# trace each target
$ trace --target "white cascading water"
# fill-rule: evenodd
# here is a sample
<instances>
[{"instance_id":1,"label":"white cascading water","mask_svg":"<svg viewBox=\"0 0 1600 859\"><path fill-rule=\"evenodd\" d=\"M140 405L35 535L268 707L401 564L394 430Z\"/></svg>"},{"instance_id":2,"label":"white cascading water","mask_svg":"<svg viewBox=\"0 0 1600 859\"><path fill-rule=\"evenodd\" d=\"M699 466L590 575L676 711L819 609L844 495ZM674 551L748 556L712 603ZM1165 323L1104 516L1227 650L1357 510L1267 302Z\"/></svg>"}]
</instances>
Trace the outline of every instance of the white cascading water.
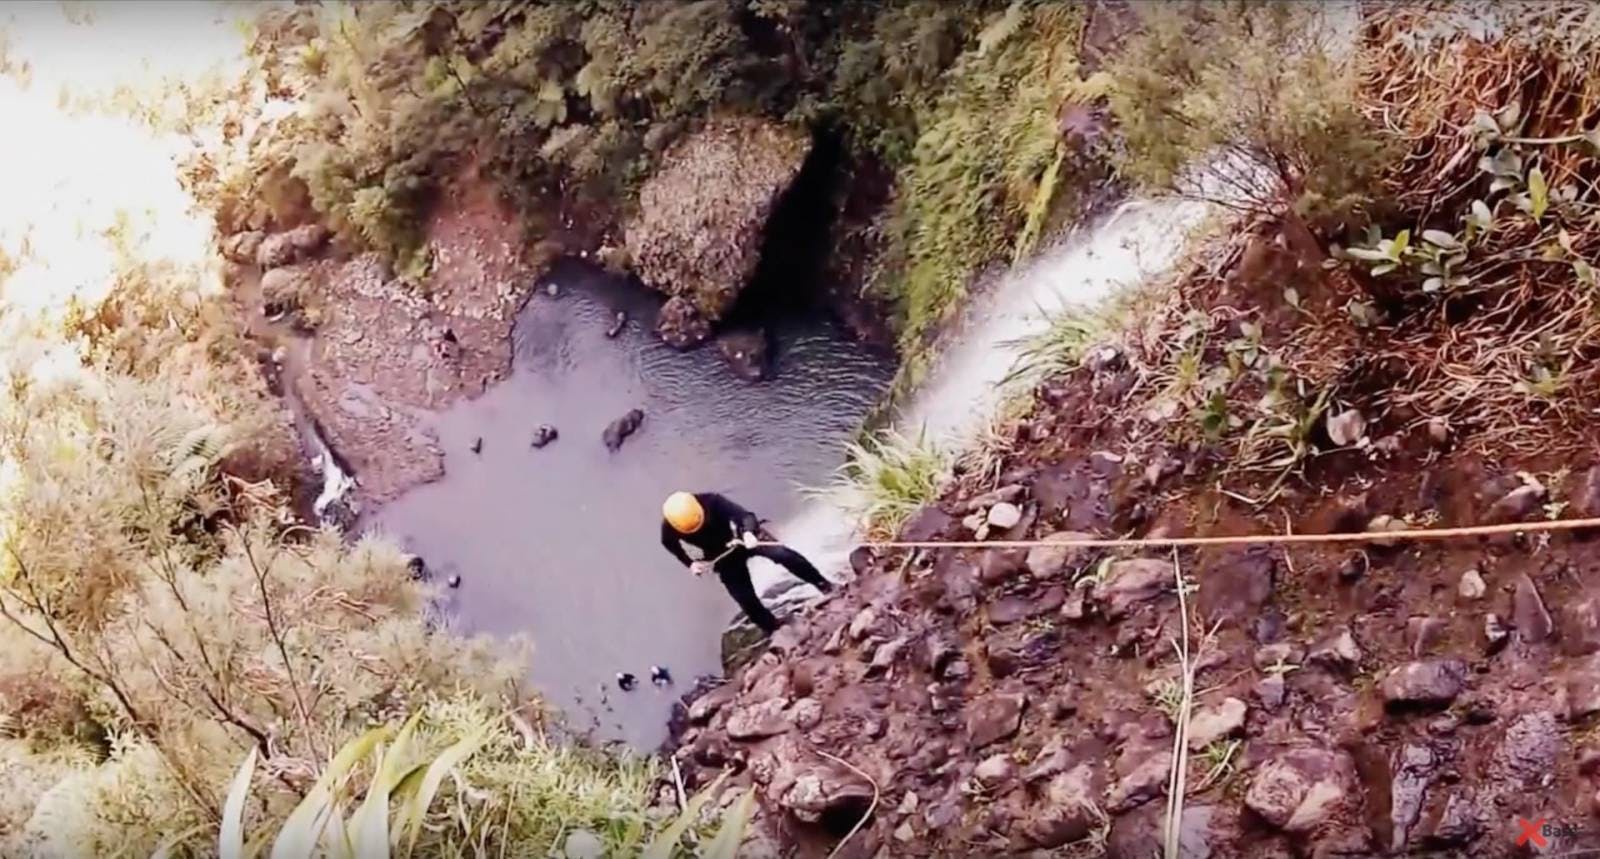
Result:
<instances>
[{"instance_id":1,"label":"white cascading water","mask_svg":"<svg viewBox=\"0 0 1600 859\"><path fill-rule=\"evenodd\" d=\"M1173 198L1151 198L1126 202L1109 215L1085 224L1051 250L1023 268L1005 275L974 303L960 326L946 334L942 355L926 383L895 418L892 426L911 437L919 433L946 450L959 450L973 442L993 418L1009 389L1003 384L1029 341L1048 331L1052 318L1073 308L1092 308L1118 291L1171 269L1186 247L1188 237L1214 209L1204 202ZM778 528L785 541L834 576L841 575L857 534L857 521L848 498L838 495L818 496ZM782 572L760 562L752 567L758 590L764 590L784 579Z\"/></svg>"}]
</instances>

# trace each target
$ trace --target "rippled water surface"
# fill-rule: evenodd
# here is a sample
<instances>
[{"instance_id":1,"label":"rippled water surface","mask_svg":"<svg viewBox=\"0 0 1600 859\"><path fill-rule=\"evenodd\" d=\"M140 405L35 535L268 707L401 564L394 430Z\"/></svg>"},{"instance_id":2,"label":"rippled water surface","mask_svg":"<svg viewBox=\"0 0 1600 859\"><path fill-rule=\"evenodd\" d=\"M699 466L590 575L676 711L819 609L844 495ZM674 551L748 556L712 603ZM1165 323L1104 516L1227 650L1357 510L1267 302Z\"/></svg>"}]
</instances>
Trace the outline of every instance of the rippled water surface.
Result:
<instances>
[{"instance_id":1,"label":"rippled water surface","mask_svg":"<svg viewBox=\"0 0 1600 859\"><path fill-rule=\"evenodd\" d=\"M656 305L651 294L576 262L551 275L562 291L553 300L541 288L517 320L515 371L483 396L442 413L436 423L447 457L445 479L413 491L378 512L375 524L426 558L437 576L461 575L462 586L449 594L454 615L468 630L529 637L534 645L532 679L552 703L565 708L572 725L648 748L662 740L671 703L698 675L718 671L720 633L737 610L715 579L694 580L659 544L659 504L675 488L722 491L776 523L800 509L800 487L821 484L841 460L840 449L886 386L893 368L823 318L787 318L774 325L774 377L753 385L734 376L713 346L682 354L662 345L647 329ZM634 407L645 410L643 426L614 454L599 439L607 423ZM536 426L555 425L561 437L541 450L530 446ZM647 679L652 664L667 666L677 683L658 690ZM619 308L631 316L627 328L613 341L604 335ZM620 692L613 678L621 670L638 675L639 689Z\"/></svg>"}]
</instances>

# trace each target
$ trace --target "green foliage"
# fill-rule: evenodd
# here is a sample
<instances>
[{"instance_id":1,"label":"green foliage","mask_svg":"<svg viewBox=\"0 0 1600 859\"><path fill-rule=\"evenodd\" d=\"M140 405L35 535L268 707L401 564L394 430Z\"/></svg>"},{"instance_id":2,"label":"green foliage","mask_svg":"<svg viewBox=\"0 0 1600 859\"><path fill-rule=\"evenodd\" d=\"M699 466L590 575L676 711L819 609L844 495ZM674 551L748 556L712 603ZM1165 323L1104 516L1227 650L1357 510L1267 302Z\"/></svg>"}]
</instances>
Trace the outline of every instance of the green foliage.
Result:
<instances>
[{"instance_id":1,"label":"green foliage","mask_svg":"<svg viewBox=\"0 0 1600 859\"><path fill-rule=\"evenodd\" d=\"M873 286L897 305L902 350L914 354L965 295L969 280L987 263L1008 258L1008 246L1022 230L1026 246L1037 240L1045 214L1056 205L1065 155L1056 120L1064 101L1091 97L1095 85L1080 83L1074 46L1081 21L1073 6L1016 4L993 16L974 47L962 54L946 74L942 93L917 111L919 134L911 159L902 172L887 227L890 250ZM1074 161L1071 170L1087 167Z\"/></svg>"},{"instance_id":2,"label":"green foliage","mask_svg":"<svg viewBox=\"0 0 1600 859\"><path fill-rule=\"evenodd\" d=\"M924 436L910 437L893 430L847 445L847 459L836 477L832 488L843 492L862 519L878 532L893 534L917 510L936 499L950 471L951 457Z\"/></svg>"},{"instance_id":3,"label":"green foliage","mask_svg":"<svg viewBox=\"0 0 1600 859\"><path fill-rule=\"evenodd\" d=\"M674 815L644 815L651 770L638 764L547 745L541 739L519 737L501 720L481 709L436 703L413 715L397 732L389 726L372 729L343 746L274 834L268 831L247 839L246 799L256 775L256 751L250 751L231 783L217 835L217 854L224 859L260 855L271 838L273 859L306 859L310 857L429 856L477 856L486 848L512 855L538 855L574 835L594 837L606 855L678 856L684 840L707 845L701 856L731 856L742 840L754 808L754 793L745 790L719 821L706 809L723 784L720 779L693 797ZM508 751L522 759L505 767Z\"/></svg>"},{"instance_id":4,"label":"green foliage","mask_svg":"<svg viewBox=\"0 0 1600 859\"><path fill-rule=\"evenodd\" d=\"M578 179L577 190L611 207L620 206L653 157L690 124L717 108L774 108L791 80L776 61L751 47L738 19L742 4L731 0L697 0L687 3L512 3L339 4L273 10L263 15L252 47L257 76L269 89L292 96L293 113L269 124L251 143L242 163L227 165L201 190L214 198L229 230L305 217L294 205L262 205L291 182L315 213L354 243L410 263L421 242L420 220L433 194L460 163L478 161L505 178L507 190L533 214L543 211L565 175Z\"/></svg>"},{"instance_id":5,"label":"green foliage","mask_svg":"<svg viewBox=\"0 0 1600 859\"><path fill-rule=\"evenodd\" d=\"M417 742L418 712L397 732L387 726L369 730L340 749L299 804L291 811L273 840L272 859L310 859L313 855L351 858L389 855L391 849L404 846L403 855L413 855L429 811L445 778L482 745L487 727L459 739L441 751L425 752ZM245 846L245 804L257 766L257 751L252 748L230 784L217 837L217 853L223 859L243 859L258 852ZM372 767L359 782L355 775L358 767L371 757ZM400 802L399 819L391 819L391 797ZM364 798L347 819L346 811L358 795ZM258 846L265 844L263 838L250 839Z\"/></svg>"},{"instance_id":6,"label":"green foliage","mask_svg":"<svg viewBox=\"0 0 1600 859\"><path fill-rule=\"evenodd\" d=\"M1181 191L1248 209L1275 211L1288 204L1307 216L1342 216L1370 201L1380 172L1390 166L1390 147L1357 107L1358 71L1354 60L1341 58L1323 6L1261 0L1231 0L1225 3L1152 4L1140 7L1143 29L1107 69L1112 81L1111 106L1127 143L1118 165L1123 174L1142 184Z\"/></svg>"},{"instance_id":7,"label":"green foliage","mask_svg":"<svg viewBox=\"0 0 1600 859\"><path fill-rule=\"evenodd\" d=\"M916 0L843 6L821 2L714 0L636 4L599 0L587 4L342 4L274 10L262 17L252 49L264 88L290 97L291 114L267 123L250 141L243 162L192 170L202 193L214 200L227 230L299 222L314 213L354 244L380 250L413 271L422 270L420 220L435 192L463 163L476 163L501 177L538 231L554 196L578 195L604 213L627 210L638 183L671 142L716 112L736 111L841 129L855 151L900 171L895 211L884 229L891 249L876 290L899 307L906 345L916 345L949 311L981 265L1031 250L1084 165L1057 145L1057 115L1064 99L1094 96L1077 86L1075 48L1081 10L1069 3Z\"/></svg>"},{"instance_id":8,"label":"green foliage","mask_svg":"<svg viewBox=\"0 0 1600 859\"><path fill-rule=\"evenodd\" d=\"M918 132L919 114L940 90L943 74L963 47L963 31L969 29L967 18L980 11L978 4L954 4L932 0L914 0L910 2L881 4L864 37L842 40L829 89L828 109L840 115L843 125L850 130L858 146L876 153L891 165L899 166L911 161Z\"/></svg>"}]
</instances>

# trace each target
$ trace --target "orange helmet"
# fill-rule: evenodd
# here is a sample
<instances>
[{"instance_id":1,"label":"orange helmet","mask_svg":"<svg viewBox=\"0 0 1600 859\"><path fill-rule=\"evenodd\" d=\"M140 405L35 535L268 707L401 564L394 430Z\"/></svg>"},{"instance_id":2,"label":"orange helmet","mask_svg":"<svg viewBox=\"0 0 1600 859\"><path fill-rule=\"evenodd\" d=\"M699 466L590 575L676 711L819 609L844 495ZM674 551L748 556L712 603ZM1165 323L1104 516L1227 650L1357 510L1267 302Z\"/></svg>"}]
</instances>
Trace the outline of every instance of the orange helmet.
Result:
<instances>
[{"instance_id":1,"label":"orange helmet","mask_svg":"<svg viewBox=\"0 0 1600 859\"><path fill-rule=\"evenodd\" d=\"M682 491L671 493L663 505L663 517L674 529L683 534L691 534L696 532L704 525L705 513L703 507L693 494Z\"/></svg>"}]
</instances>

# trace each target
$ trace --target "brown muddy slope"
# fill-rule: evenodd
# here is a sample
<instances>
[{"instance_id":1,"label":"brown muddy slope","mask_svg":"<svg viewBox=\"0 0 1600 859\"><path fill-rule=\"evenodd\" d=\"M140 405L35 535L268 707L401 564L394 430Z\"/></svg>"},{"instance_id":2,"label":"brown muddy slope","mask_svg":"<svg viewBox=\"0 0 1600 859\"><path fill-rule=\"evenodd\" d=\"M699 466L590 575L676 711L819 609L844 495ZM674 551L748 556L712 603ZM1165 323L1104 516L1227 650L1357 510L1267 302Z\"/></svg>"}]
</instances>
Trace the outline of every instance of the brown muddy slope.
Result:
<instances>
[{"instance_id":1,"label":"brown muddy slope","mask_svg":"<svg viewBox=\"0 0 1600 859\"><path fill-rule=\"evenodd\" d=\"M694 704L678 756L695 783L727 766L759 791L767 834L795 855L824 855L870 810L840 855L988 855L1017 852L1148 857L1159 853L1172 751L1180 614L1173 563L1186 579L1197 674L1182 841L1184 856L1452 854L1521 855L1519 817L1600 834L1593 806L1600 751L1588 742L1600 703L1600 546L1590 535L1523 536L1437 543L1098 554L1048 549L857 554L859 581L779 633L761 660ZM1015 428L1015 451L919 515L901 535L913 539L972 539L961 519L1004 498L1023 509L1022 522L993 538L1041 538L1064 531L1110 536L1213 535L1382 529L1394 522L1446 526L1600 514L1600 470L1592 437L1579 458L1486 461L1448 431L1387 412L1366 428L1375 445L1317 456L1267 505L1275 480L1239 477L1221 447L1167 445L1140 410L1135 369L1105 353L1089 366L1040 388L1035 415ZM1199 290L1208 311L1255 308L1258 273L1233 267ZM1305 290L1307 307L1334 306L1349 283L1332 276ZM1551 837L1551 848L1595 847L1600 836Z\"/></svg>"}]
</instances>

